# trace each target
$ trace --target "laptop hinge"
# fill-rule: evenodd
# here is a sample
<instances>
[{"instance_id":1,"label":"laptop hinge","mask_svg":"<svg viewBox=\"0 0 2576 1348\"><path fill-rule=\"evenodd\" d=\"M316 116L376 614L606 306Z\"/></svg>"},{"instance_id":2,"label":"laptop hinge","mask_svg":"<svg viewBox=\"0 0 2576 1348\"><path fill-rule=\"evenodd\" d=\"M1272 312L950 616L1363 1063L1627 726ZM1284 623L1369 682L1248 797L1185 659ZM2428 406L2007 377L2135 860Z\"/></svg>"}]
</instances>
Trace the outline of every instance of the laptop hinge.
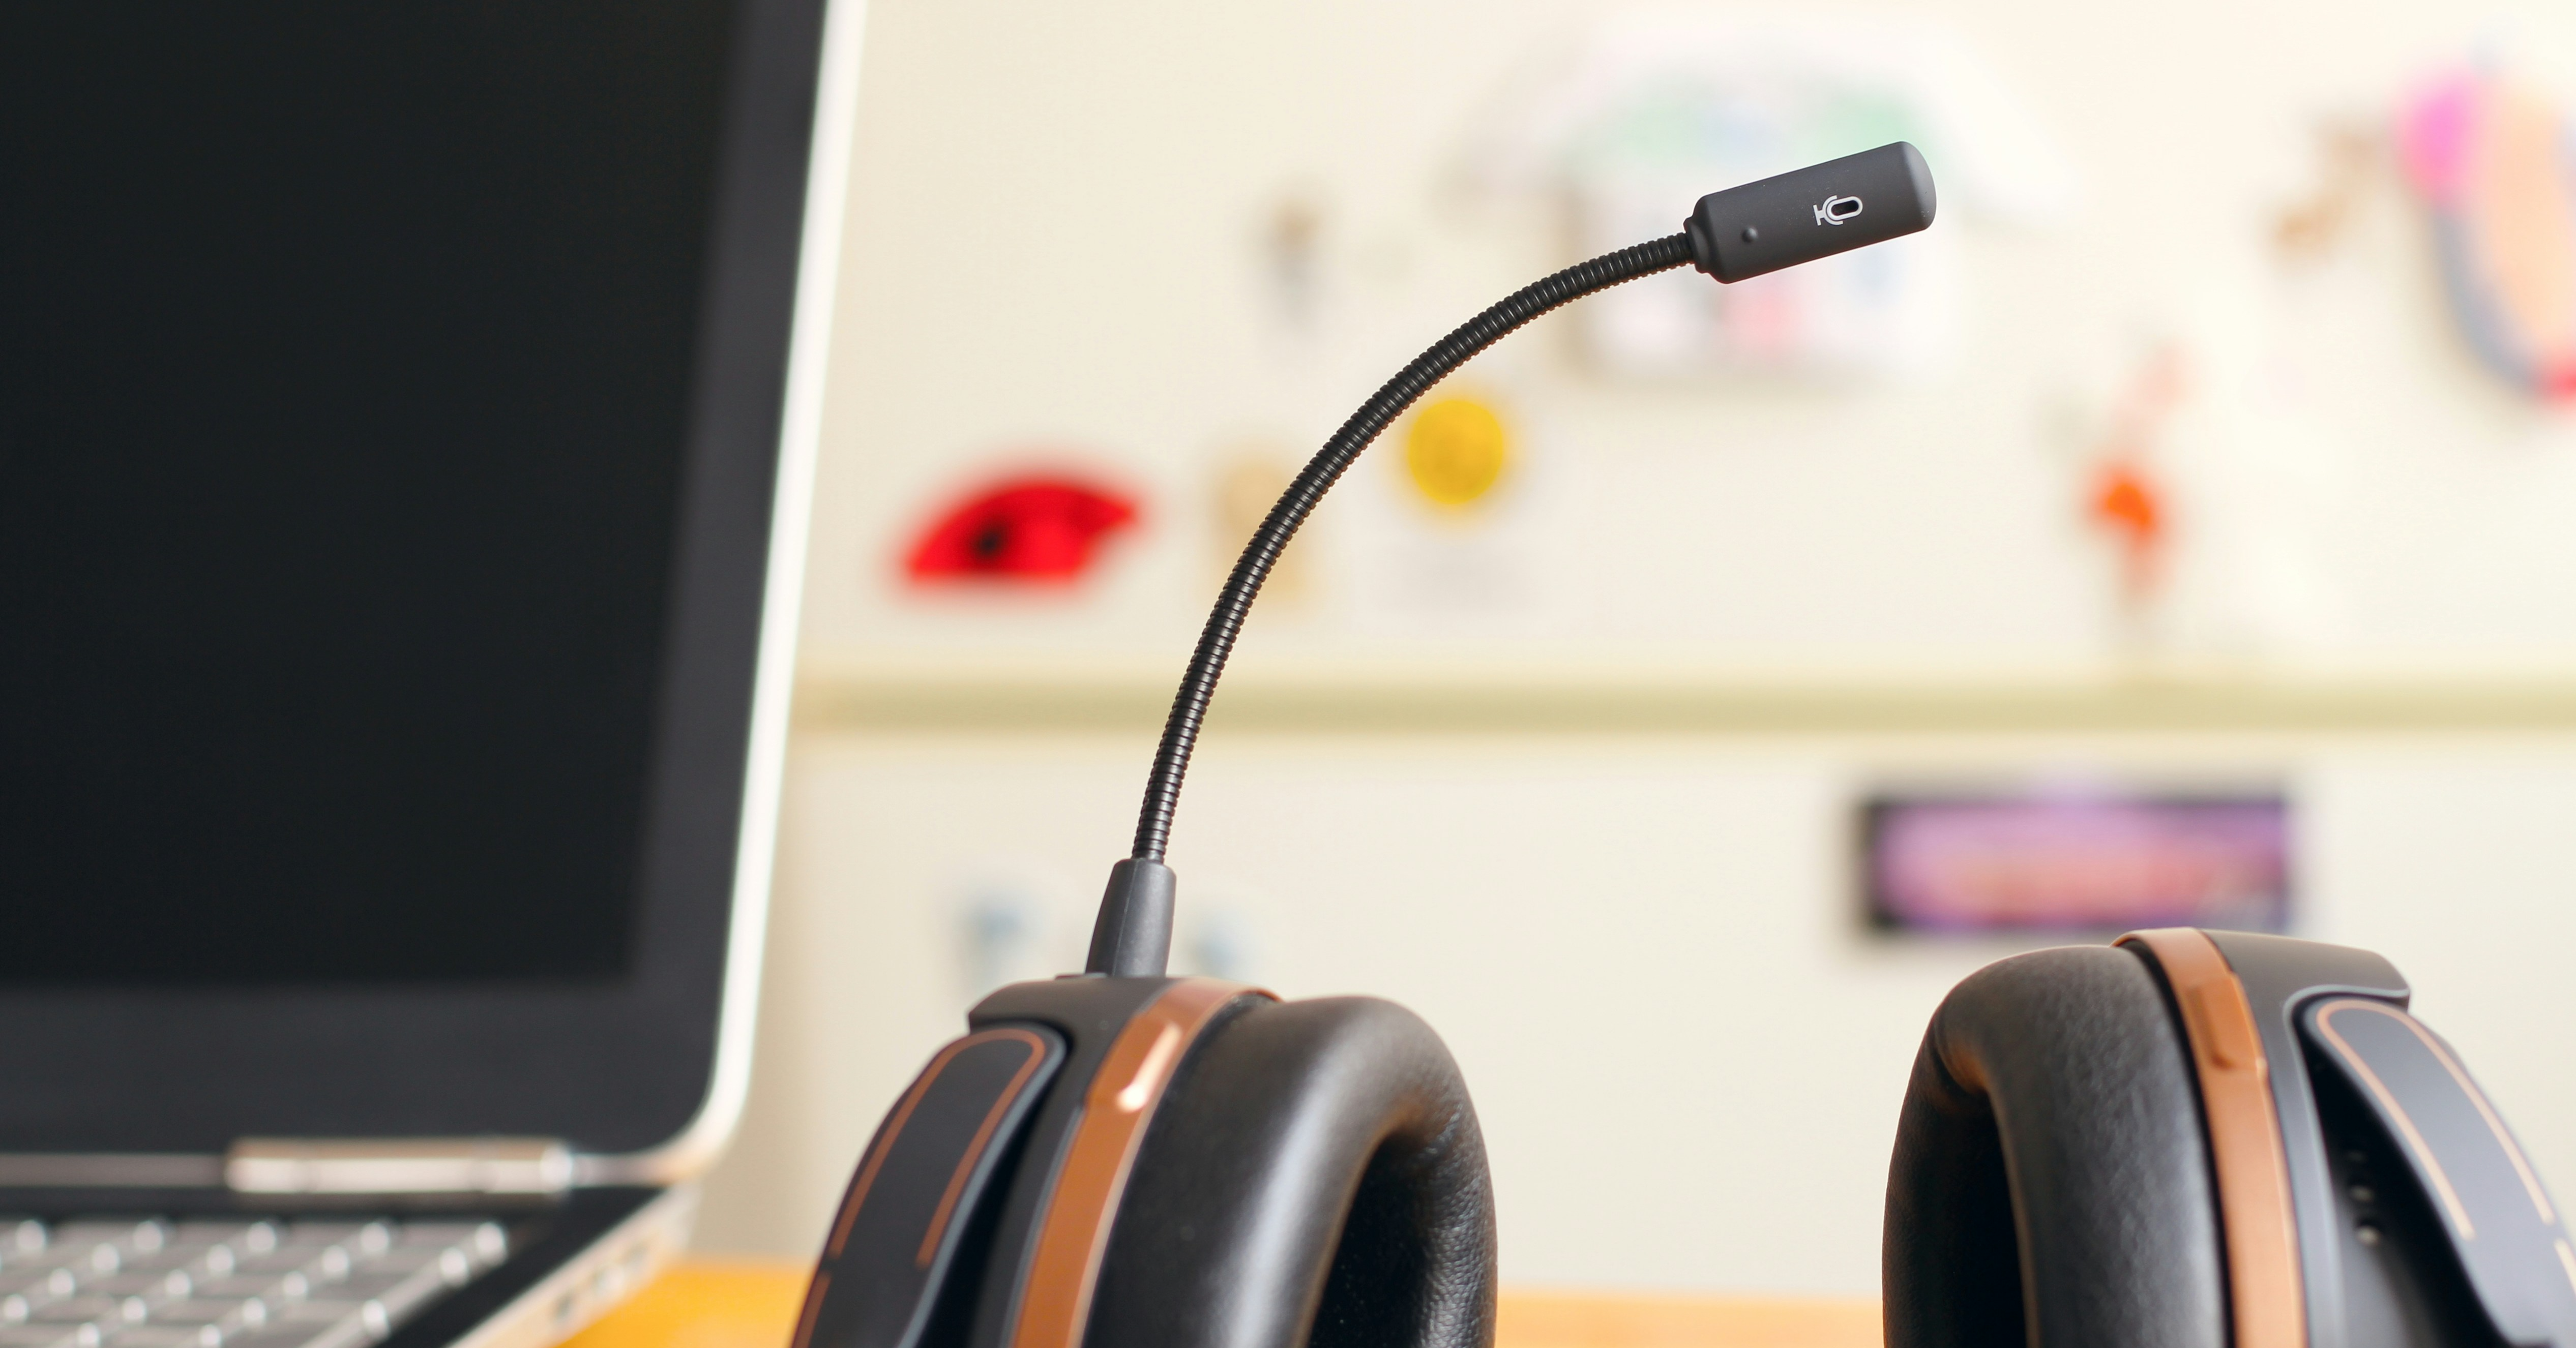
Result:
<instances>
[{"instance_id":1,"label":"laptop hinge","mask_svg":"<svg viewBox=\"0 0 2576 1348\"><path fill-rule=\"evenodd\" d=\"M558 1139L485 1137L405 1139L305 1139L243 1138L234 1144L224 1160L224 1182L235 1192L266 1195L347 1196L442 1194L544 1196L568 1191L574 1179L573 1153Z\"/></svg>"}]
</instances>

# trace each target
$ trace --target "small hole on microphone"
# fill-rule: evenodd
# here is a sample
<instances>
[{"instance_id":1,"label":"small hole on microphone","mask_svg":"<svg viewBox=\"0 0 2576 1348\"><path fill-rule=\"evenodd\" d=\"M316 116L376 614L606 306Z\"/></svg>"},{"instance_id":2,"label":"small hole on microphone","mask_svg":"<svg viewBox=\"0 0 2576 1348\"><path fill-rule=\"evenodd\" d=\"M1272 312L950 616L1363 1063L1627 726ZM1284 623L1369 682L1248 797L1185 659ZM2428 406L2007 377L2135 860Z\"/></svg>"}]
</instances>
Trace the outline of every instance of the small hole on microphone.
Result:
<instances>
[{"instance_id":1,"label":"small hole on microphone","mask_svg":"<svg viewBox=\"0 0 2576 1348\"><path fill-rule=\"evenodd\" d=\"M1758 238L1758 229L1748 225L1742 232L1742 240L1746 243L1755 243Z\"/></svg>"},{"instance_id":2,"label":"small hole on microphone","mask_svg":"<svg viewBox=\"0 0 2576 1348\"><path fill-rule=\"evenodd\" d=\"M2379 1243L2382 1235L2380 1228L2372 1224L2364 1223L2357 1226L2355 1234L2360 1243L2366 1247L2375 1246Z\"/></svg>"}]
</instances>

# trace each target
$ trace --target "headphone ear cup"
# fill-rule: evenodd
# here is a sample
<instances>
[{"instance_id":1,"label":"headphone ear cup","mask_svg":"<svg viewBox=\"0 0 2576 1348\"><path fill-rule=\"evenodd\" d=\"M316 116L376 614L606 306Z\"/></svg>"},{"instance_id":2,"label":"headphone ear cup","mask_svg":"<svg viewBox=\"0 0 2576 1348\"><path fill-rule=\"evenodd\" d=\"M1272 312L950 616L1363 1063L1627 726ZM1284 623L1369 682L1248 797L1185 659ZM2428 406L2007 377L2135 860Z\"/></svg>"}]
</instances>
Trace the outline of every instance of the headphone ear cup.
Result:
<instances>
[{"instance_id":1,"label":"headphone ear cup","mask_svg":"<svg viewBox=\"0 0 2576 1348\"><path fill-rule=\"evenodd\" d=\"M1256 1004L1209 1032L1176 1072L1141 1146L1110 1239L1089 1320L1088 1348L1327 1348L1365 1344L1387 1348L1491 1348L1496 1320L1495 1229L1490 1182L1478 1123L1456 1063L1426 1023L1392 1003L1365 997Z\"/></svg>"},{"instance_id":2,"label":"headphone ear cup","mask_svg":"<svg viewBox=\"0 0 2576 1348\"><path fill-rule=\"evenodd\" d=\"M2225 1343L2229 1335L2219 1223L2206 1140L2188 1050L2156 976L2139 955L2106 946L2039 951L1991 964L1957 986L1935 1013L1912 1071L1891 1168L1882 1255L1889 1348L1954 1348L2001 1343L2136 1348Z\"/></svg>"}]
</instances>

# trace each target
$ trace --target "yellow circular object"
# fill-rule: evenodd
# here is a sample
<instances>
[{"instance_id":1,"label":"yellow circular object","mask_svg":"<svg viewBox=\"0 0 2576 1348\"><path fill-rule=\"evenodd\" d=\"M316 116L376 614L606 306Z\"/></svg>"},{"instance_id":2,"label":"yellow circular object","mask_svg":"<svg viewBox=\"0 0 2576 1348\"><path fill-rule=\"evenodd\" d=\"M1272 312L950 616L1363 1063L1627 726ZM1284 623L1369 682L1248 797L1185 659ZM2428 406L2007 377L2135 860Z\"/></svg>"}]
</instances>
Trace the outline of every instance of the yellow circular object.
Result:
<instances>
[{"instance_id":1,"label":"yellow circular object","mask_svg":"<svg viewBox=\"0 0 2576 1348\"><path fill-rule=\"evenodd\" d=\"M1510 458L1508 434L1499 416L1486 404L1468 397L1450 397L1424 407L1414 419L1405 439L1405 465L1412 483L1428 500L1445 507L1466 506L1488 494L1500 480Z\"/></svg>"}]
</instances>

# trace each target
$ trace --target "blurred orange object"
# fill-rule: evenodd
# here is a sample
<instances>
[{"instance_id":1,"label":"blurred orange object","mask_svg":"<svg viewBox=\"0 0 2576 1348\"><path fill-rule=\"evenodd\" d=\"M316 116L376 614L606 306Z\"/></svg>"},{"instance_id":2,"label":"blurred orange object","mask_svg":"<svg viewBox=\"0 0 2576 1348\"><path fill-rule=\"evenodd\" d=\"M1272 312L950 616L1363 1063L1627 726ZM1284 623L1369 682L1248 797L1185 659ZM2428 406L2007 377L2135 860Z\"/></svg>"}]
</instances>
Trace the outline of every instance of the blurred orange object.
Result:
<instances>
[{"instance_id":1,"label":"blurred orange object","mask_svg":"<svg viewBox=\"0 0 2576 1348\"><path fill-rule=\"evenodd\" d=\"M2142 600L2153 588L2167 525L2159 489L2136 462L2116 458L2103 464L2089 502L2089 515L2096 524L2112 535L2122 554L2124 587L2132 601Z\"/></svg>"},{"instance_id":2,"label":"blurred orange object","mask_svg":"<svg viewBox=\"0 0 2576 1348\"><path fill-rule=\"evenodd\" d=\"M2133 611L2141 609L2154 597L2172 527L2166 488L2147 467L2187 389L2181 349L2169 341L2154 348L2137 370L2113 411L2095 458L2096 469L2083 504L2087 521L2110 536L2120 553L2123 601Z\"/></svg>"},{"instance_id":3,"label":"blurred orange object","mask_svg":"<svg viewBox=\"0 0 2576 1348\"><path fill-rule=\"evenodd\" d=\"M1505 1290L1501 1296L1498 1348L1874 1348L1883 1341L1878 1307L1866 1300L1720 1298ZM801 1307L808 1269L785 1263L691 1261L668 1271L633 1300L566 1342L565 1348L784 1348Z\"/></svg>"},{"instance_id":4,"label":"blurred orange object","mask_svg":"<svg viewBox=\"0 0 2576 1348\"><path fill-rule=\"evenodd\" d=\"M808 1272L804 1266L764 1261L719 1262L691 1260L668 1270L631 1300L566 1341L565 1348L784 1348L801 1306Z\"/></svg>"}]
</instances>

